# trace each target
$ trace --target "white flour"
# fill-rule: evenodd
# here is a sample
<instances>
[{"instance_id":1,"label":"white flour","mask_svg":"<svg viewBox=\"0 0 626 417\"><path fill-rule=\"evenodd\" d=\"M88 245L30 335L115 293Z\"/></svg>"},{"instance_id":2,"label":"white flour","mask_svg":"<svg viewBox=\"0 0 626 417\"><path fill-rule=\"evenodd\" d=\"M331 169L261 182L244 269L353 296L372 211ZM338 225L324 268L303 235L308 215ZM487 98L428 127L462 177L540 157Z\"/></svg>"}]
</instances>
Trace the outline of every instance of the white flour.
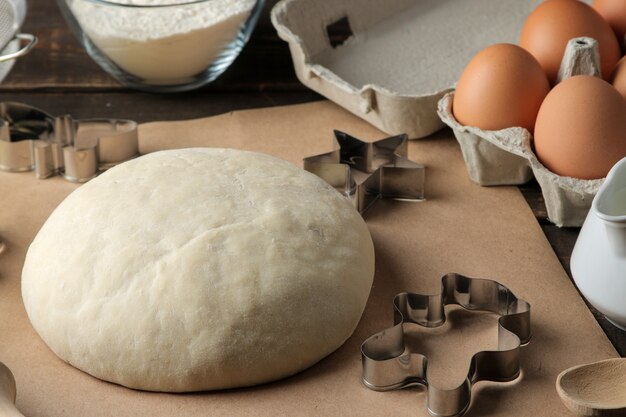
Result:
<instances>
[{"instance_id":1,"label":"white flour","mask_svg":"<svg viewBox=\"0 0 626 417\"><path fill-rule=\"evenodd\" d=\"M153 84L178 84L188 82L196 75L206 69L216 57L236 36L255 4L255 0L210 0L197 4L150 8L137 8L98 4L85 0L72 0L68 3L80 25L97 47L122 69ZM115 3L130 5L168 5L185 3L190 0L116 0Z\"/></svg>"}]
</instances>

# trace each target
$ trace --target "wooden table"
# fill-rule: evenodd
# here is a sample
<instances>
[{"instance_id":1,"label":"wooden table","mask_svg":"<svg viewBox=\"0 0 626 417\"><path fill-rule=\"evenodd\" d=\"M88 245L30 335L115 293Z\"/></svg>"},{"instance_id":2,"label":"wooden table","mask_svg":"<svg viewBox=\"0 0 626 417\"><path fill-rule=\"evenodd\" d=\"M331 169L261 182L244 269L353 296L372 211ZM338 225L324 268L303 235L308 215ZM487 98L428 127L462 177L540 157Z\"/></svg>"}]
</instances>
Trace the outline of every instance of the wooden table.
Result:
<instances>
[{"instance_id":1,"label":"wooden table","mask_svg":"<svg viewBox=\"0 0 626 417\"><path fill-rule=\"evenodd\" d=\"M232 67L215 82L195 92L171 95L160 95L137 92L121 86L91 60L66 25L54 1L48 0L28 0L29 12L23 31L39 36L39 44L29 55L19 60L11 73L0 87L1 101L21 101L44 109L54 114L71 114L77 118L101 117L128 118L141 122L205 117L234 110L300 103L323 99L322 97L304 87L295 76L287 44L278 38L269 18L269 12L276 0L269 0L256 30L249 43ZM534 181L520 188L563 266L569 272L569 260L579 229L572 228L560 229L548 221L542 196L538 184ZM594 309L590 307L604 331L622 356L626 356L626 333L613 326Z\"/></svg>"}]
</instances>

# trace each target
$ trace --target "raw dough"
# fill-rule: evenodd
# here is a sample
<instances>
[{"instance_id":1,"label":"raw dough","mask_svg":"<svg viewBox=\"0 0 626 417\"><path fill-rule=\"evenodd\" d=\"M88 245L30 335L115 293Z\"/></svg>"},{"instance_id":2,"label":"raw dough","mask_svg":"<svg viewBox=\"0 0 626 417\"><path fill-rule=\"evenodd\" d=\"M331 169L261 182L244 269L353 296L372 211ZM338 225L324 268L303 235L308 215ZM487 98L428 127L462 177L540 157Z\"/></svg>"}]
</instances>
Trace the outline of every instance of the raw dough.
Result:
<instances>
[{"instance_id":1,"label":"raw dough","mask_svg":"<svg viewBox=\"0 0 626 417\"><path fill-rule=\"evenodd\" d=\"M137 389L178 392L248 386L282 378L309 367L342 345L355 329L367 301L374 273L374 248L366 225L347 200L317 177L286 162L267 155L227 149L186 149L153 153L114 168L71 193L51 215L29 248L23 271L22 294L26 310L35 329L58 356L93 376Z\"/></svg>"}]
</instances>

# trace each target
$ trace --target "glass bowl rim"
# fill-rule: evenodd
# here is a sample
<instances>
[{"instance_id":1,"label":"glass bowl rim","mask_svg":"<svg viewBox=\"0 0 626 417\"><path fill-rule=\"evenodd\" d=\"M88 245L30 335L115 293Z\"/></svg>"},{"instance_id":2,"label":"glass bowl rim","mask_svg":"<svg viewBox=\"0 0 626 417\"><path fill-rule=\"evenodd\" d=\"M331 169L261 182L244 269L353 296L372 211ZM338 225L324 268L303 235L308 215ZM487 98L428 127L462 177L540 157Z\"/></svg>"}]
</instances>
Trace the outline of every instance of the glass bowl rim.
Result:
<instances>
[{"instance_id":1,"label":"glass bowl rim","mask_svg":"<svg viewBox=\"0 0 626 417\"><path fill-rule=\"evenodd\" d=\"M120 3L116 1L106 0L81 0L92 3L101 5L117 7L125 8L146 9L151 9L172 7L179 6L185 6L197 4L209 3L215 0L190 0L179 2L174 2L174 0L170 0L164 4L132 4ZM63 0L66 4L68 0ZM260 0L255 0L256 4Z\"/></svg>"}]
</instances>

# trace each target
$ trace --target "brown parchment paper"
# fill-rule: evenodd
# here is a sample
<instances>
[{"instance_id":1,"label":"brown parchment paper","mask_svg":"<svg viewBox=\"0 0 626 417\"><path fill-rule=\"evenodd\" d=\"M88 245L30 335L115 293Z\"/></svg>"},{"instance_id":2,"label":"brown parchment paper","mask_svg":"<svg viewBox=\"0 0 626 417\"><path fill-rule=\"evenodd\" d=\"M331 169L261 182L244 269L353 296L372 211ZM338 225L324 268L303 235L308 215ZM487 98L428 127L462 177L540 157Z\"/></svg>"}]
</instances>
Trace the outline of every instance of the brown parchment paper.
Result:
<instances>
[{"instance_id":1,"label":"brown parchment paper","mask_svg":"<svg viewBox=\"0 0 626 417\"><path fill-rule=\"evenodd\" d=\"M370 391L360 383L361 368L359 346L366 337L391 325L393 296L400 291L435 293L440 290L440 277L449 271L499 280L532 304L533 340L523 351L523 376L513 383L501 384L480 383L474 391L473 405L467 416L544 416L567 415L556 394L554 383L558 372L576 364L618 356L564 272L518 189L510 187L484 188L470 182L457 144L448 130L431 138L409 144L409 157L427 165L427 201L419 203L381 201L366 216L376 247L376 276L367 308L355 333L343 347L308 370L285 380L254 388L207 393L176 395L135 391L98 380L62 362L46 346L29 324L20 296L20 274L27 247L50 212L76 186L60 179L36 180L32 173L16 174L0 173L0 233L9 247L0 257L0 359L14 371L18 386L17 406L29 417L88 416L411 416L427 416L424 391L419 388L383 393ZM365 140L376 140L386 135L328 101L303 105L237 112L195 121L154 123L141 126L141 152L170 148L200 146L233 147L270 153L301 166L301 158L331 150L332 129L344 130ZM446 326L430 331L414 330L409 341L431 356L431 381L443 387L458 384L467 370L469 358L475 351L496 347L496 317L452 309Z\"/></svg>"}]
</instances>

